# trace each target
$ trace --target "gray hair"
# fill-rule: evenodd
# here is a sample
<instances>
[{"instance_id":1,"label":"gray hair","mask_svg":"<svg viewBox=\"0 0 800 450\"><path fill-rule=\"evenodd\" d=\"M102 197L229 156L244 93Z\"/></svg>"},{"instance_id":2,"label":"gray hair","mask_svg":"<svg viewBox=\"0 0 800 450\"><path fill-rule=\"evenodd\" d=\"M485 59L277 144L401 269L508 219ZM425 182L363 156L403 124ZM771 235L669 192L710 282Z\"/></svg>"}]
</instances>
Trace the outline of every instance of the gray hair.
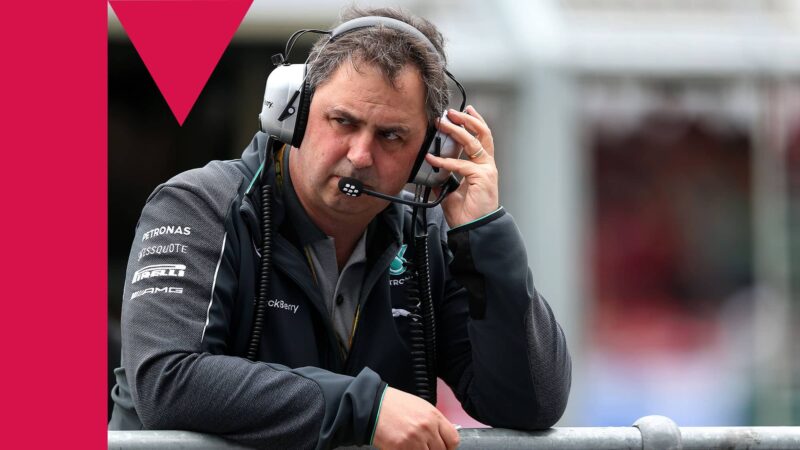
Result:
<instances>
[{"instance_id":1,"label":"gray hair","mask_svg":"<svg viewBox=\"0 0 800 450\"><path fill-rule=\"evenodd\" d=\"M343 63L348 62L357 70L360 62L376 66L384 75L391 86L395 87L395 80L401 69L408 64L415 66L420 72L425 89L425 105L428 122L432 123L442 115L449 102L449 93L446 81L445 69L446 59L443 48L445 39L435 26L425 19L414 16L400 9L390 8L363 9L351 7L342 12L340 23L360 17L369 16L380 16L389 17L412 25L425 35L439 54L434 54L426 43L405 32L384 26L362 28L345 33L332 42L326 37L320 38L314 45L309 56L309 73L307 81L312 91L329 80L332 75Z\"/></svg>"}]
</instances>

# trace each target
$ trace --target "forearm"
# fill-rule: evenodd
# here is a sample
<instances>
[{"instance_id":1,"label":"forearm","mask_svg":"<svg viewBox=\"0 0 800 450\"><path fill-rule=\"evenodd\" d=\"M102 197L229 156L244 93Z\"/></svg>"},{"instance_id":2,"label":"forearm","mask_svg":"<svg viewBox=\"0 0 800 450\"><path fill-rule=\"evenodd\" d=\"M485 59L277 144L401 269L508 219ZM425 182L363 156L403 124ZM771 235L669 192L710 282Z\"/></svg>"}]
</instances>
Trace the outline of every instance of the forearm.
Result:
<instances>
[{"instance_id":1,"label":"forearm","mask_svg":"<svg viewBox=\"0 0 800 450\"><path fill-rule=\"evenodd\" d=\"M468 327L472 351L473 378L469 393L475 398L484 399L480 404L482 416L490 418L491 425L527 429L539 429L551 427L561 416L566 406L571 380L571 361L564 336L549 307L530 283L530 293L527 308L490 295L491 301L487 308L486 318L482 320L472 320ZM503 307L495 307L494 303L500 303Z\"/></svg>"},{"instance_id":2,"label":"forearm","mask_svg":"<svg viewBox=\"0 0 800 450\"><path fill-rule=\"evenodd\" d=\"M564 336L549 307L534 287L521 237L510 215L497 214L470 228L451 231L448 241L455 258L450 267L455 278L466 287L472 312L467 328L469 339L469 356L463 355L464 374L458 384L463 391L465 408L480 419L494 426L530 429L547 428L557 421L565 407L570 385L571 364Z\"/></svg>"},{"instance_id":3,"label":"forearm","mask_svg":"<svg viewBox=\"0 0 800 450\"><path fill-rule=\"evenodd\" d=\"M133 363L127 368L135 405L144 426L149 429L182 429L217 434L246 444L279 448L312 448L316 446L324 414L324 402L321 388L313 381L292 372L230 356L203 354L174 354L142 360L139 364Z\"/></svg>"},{"instance_id":4,"label":"forearm","mask_svg":"<svg viewBox=\"0 0 800 450\"><path fill-rule=\"evenodd\" d=\"M344 376L313 367L290 369L284 366L250 361L238 357L204 354L171 354L128 365L135 405L144 426L149 429L178 429L217 434L242 443L263 448L327 448L347 444L364 445L371 439L381 394L385 385L375 373L365 368L357 377Z\"/></svg>"}]
</instances>

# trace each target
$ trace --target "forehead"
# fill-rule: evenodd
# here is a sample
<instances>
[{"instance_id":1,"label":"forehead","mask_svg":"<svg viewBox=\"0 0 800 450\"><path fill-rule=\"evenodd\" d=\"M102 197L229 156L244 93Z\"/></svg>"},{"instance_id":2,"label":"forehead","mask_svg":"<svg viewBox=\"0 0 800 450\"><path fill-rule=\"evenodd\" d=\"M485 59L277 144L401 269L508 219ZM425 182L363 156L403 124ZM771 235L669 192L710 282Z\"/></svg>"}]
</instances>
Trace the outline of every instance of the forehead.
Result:
<instances>
[{"instance_id":1,"label":"forehead","mask_svg":"<svg viewBox=\"0 0 800 450\"><path fill-rule=\"evenodd\" d=\"M392 81L375 65L367 63L359 63L343 62L324 83L317 87L312 100L312 108L314 103L325 108L342 107L354 113L373 114L388 116L395 120L412 121L421 120L425 121L425 89L419 70L411 65L405 65L396 75Z\"/></svg>"}]
</instances>

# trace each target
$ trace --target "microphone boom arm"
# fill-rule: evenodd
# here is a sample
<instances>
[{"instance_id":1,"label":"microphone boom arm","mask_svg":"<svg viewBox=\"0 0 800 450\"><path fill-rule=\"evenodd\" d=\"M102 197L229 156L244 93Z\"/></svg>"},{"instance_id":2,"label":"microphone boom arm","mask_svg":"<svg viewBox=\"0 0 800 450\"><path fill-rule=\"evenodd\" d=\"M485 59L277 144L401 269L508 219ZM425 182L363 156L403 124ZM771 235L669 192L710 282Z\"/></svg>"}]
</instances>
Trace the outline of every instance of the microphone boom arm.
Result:
<instances>
[{"instance_id":1,"label":"microphone boom arm","mask_svg":"<svg viewBox=\"0 0 800 450\"><path fill-rule=\"evenodd\" d=\"M414 207L431 208L439 205L448 194L453 191L459 186L460 182L451 174L447 181L442 185L440 194L434 202L420 202L408 200L398 197L392 196L363 188L363 182L353 178L341 178L338 184L339 190L346 195L353 197L357 197L364 194L385 200Z\"/></svg>"}]
</instances>

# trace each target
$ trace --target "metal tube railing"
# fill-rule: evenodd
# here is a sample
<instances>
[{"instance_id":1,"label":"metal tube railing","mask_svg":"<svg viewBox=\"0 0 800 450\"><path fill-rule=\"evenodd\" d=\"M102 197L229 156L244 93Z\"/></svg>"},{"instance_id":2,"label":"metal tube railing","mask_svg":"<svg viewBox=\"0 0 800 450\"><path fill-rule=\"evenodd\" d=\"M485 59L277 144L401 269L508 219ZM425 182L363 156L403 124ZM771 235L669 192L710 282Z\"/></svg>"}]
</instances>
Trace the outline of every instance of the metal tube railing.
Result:
<instances>
[{"instance_id":1,"label":"metal tube railing","mask_svg":"<svg viewBox=\"0 0 800 450\"><path fill-rule=\"evenodd\" d=\"M489 450L493 449L582 450L586 449L601 450L633 449L652 450L696 450L735 449L768 450L800 449L800 427L679 427L669 418L662 416L646 416L636 421L632 427L560 427L542 431L528 432L503 429L460 429L460 449ZM247 448L216 436L186 431L108 431L108 449L120 450L184 449L188 450L235 449Z\"/></svg>"},{"instance_id":2,"label":"metal tube railing","mask_svg":"<svg viewBox=\"0 0 800 450\"><path fill-rule=\"evenodd\" d=\"M800 449L800 427L683 427L681 430L682 450L729 449Z\"/></svg>"}]
</instances>

